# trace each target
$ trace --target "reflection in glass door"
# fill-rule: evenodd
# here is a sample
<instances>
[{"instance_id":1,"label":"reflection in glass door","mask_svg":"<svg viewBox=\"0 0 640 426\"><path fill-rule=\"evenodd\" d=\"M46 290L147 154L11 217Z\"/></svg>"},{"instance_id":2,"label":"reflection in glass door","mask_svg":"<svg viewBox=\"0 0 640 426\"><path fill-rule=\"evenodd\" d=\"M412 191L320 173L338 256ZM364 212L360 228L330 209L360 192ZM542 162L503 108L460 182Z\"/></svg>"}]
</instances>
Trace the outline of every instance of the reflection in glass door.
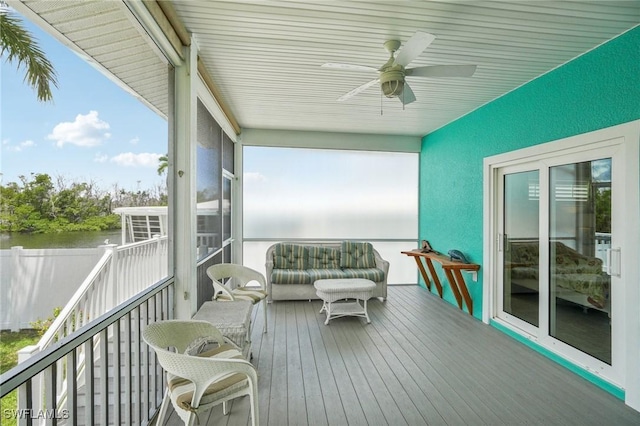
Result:
<instances>
[{"instance_id":1,"label":"reflection in glass door","mask_svg":"<svg viewBox=\"0 0 640 426\"><path fill-rule=\"evenodd\" d=\"M549 263L549 319L550 335L606 363L611 365L611 322L610 277L606 272L606 253L610 250L611 232L611 158L555 166L549 168Z\"/></svg>"},{"instance_id":2,"label":"reflection in glass door","mask_svg":"<svg viewBox=\"0 0 640 426\"><path fill-rule=\"evenodd\" d=\"M539 201L540 195L539 170L504 174L503 227L504 260L503 265L503 311L534 326L539 326L540 281L539 248Z\"/></svg>"}]
</instances>

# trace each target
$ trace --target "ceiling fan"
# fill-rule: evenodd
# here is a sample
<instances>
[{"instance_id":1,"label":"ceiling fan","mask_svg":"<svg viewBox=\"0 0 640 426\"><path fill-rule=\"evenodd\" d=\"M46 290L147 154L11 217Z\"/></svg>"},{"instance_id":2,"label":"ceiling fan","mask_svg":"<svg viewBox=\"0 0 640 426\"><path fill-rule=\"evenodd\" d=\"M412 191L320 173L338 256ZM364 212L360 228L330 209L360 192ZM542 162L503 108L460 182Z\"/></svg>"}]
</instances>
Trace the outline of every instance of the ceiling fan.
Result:
<instances>
[{"instance_id":1,"label":"ceiling fan","mask_svg":"<svg viewBox=\"0 0 640 426\"><path fill-rule=\"evenodd\" d=\"M389 60L379 68L358 65L339 63L325 63L321 67L359 71L375 71L379 73L379 77L364 84L341 96L337 101L344 101L379 83L384 95L389 98L397 97L404 105L414 102L416 98L411 88L406 81L405 77L435 78L448 77L469 77L473 75L476 69L476 65L440 65L406 68L410 62L423 52L435 39L435 35L418 31L400 48L401 42L397 40L389 40L384 43L384 47L390 54Z\"/></svg>"}]
</instances>

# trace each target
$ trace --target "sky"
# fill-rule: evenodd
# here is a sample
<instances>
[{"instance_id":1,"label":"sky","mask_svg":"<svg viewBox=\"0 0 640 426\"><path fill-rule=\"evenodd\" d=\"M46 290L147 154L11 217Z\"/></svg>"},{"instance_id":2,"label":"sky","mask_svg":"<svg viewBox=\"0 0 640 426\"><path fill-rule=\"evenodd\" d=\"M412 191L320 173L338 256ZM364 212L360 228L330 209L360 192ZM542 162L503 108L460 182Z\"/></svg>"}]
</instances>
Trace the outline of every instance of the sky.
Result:
<instances>
[{"instance_id":1,"label":"sky","mask_svg":"<svg viewBox=\"0 0 640 426\"><path fill-rule=\"evenodd\" d=\"M30 31L56 70L59 88L53 87L53 102L43 103L38 101L35 90L24 81L24 70L18 68L16 63L8 63L3 55L0 71L0 139L1 143L0 160L1 181L3 185L13 182L20 182L19 176L30 178L31 174L46 173L55 179L62 176L66 182L94 182L101 190L112 190L116 183L120 189L136 191L152 189L164 185L165 178L157 174L158 158L167 153L167 125L166 120L119 87L91 65L34 24L24 20L26 29Z\"/></svg>"}]
</instances>

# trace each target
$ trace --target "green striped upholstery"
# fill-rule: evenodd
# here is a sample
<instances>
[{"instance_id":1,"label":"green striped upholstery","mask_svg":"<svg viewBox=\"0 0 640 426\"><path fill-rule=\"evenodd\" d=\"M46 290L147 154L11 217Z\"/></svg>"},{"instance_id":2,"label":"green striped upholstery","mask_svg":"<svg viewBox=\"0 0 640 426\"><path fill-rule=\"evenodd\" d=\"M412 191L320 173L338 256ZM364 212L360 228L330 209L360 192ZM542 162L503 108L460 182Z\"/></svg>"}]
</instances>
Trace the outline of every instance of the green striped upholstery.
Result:
<instances>
[{"instance_id":1,"label":"green striped upholstery","mask_svg":"<svg viewBox=\"0 0 640 426\"><path fill-rule=\"evenodd\" d=\"M276 245L274 252L274 269L291 269L302 270L307 269L308 261L308 254L307 247L299 244L280 243Z\"/></svg>"},{"instance_id":2,"label":"green striped upholstery","mask_svg":"<svg viewBox=\"0 0 640 426\"><path fill-rule=\"evenodd\" d=\"M289 269L273 269L271 276L271 282L277 284L311 284L312 282L310 279L309 273L305 270Z\"/></svg>"},{"instance_id":3,"label":"green striped upholstery","mask_svg":"<svg viewBox=\"0 0 640 426\"><path fill-rule=\"evenodd\" d=\"M343 268L342 271L342 278L359 278L368 279L375 282L379 282L384 280L384 273L381 269L375 268Z\"/></svg>"},{"instance_id":4,"label":"green striped upholstery","mask_svg":"<svg viewBox=\"0 0 640 426\"><path fill-rule=\"evenodd\" d=\"M259 288L245 287L241 287L233 290L232 292L236 300L247 300L255 304L261 300L267 298L267 292Z\"/></svg>"},{"instance_id":5,"label":"green striped upholstery","mask_svg":"<svg viewBox=\"0 0 640 426\"><path fill-rule=\"evenodd\" d=\"M214 383L208 387L200 402L200 406L205 405L222 397L226 394L231 394L241 387L246 386L247 377L242 374L232 374L232 375ZM192 382L181 377L168 373L167 376L168 387L172 398L176 404L186 410L190 410L193 396L194 387ZM195 356L227 359L244 359L241 352L229 344L224 344L217 347L198 354Z\"/></svg>"},{"instance_id":6,"label":"green striped upholstery","mask_svg":"<svg viewBox=\"0 0 640 426\"><path fill-rule=\"evenodd\" d=\"M373 250L373 246L367 242L343 241L341 245L340 264L341 268L375 268L376 265Z\"/></svg>"},{"instance_id":7,"label":"green striped upholstery","mask_svg":"<svg viewBox=\"0 0 640 426\"><path fill-rule=\"evenodd\" d=\"M313 246L307 246L308 256L308 267L314 269L340 269L340 249L331 247Z\"/></svg>"},{"instance_id":8,"label":"green striped upholstery","mask_svg":"<svg viewBox=\"0 0 640 426\"><path fill-rule=\"evenodd\" d=\"M308 272L312 283L320 279L327 279L344 278L346 277L342 269L337 268L335 269L309 269Z\"/></svg>"}]
</instances>

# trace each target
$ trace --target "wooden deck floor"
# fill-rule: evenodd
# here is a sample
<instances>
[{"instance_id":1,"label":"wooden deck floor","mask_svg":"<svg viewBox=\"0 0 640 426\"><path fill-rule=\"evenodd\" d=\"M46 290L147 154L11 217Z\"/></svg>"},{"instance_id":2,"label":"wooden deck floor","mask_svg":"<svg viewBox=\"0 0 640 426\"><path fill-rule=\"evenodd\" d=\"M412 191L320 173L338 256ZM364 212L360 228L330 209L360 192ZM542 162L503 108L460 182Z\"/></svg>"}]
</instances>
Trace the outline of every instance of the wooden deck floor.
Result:
<instances>
[{"instance_id":1,"label":"wooden deck floor","mask_svg":"<svg viewBox=\"0 0 640 426\"><path fill-rule=\"evenodd\" d=\"M640 415L616 398L495 329L486 325L417 286L391 286L387 302L371 300L368 308L373 323L367 325L362 318L333 319L327 327L323 323L326 315L319 313L321 302L275 302L268 306L268 334L262 334L262 315L258 308L254 311L253 342L253 361L259 372L259 419L261 425L629 425L640 425ZM249 425L248 397L234 400L229 416L223 416L221 405L200 416L200 425ZM172 410L167 425L182 424Z\"/></svg>"}]
</instances>

